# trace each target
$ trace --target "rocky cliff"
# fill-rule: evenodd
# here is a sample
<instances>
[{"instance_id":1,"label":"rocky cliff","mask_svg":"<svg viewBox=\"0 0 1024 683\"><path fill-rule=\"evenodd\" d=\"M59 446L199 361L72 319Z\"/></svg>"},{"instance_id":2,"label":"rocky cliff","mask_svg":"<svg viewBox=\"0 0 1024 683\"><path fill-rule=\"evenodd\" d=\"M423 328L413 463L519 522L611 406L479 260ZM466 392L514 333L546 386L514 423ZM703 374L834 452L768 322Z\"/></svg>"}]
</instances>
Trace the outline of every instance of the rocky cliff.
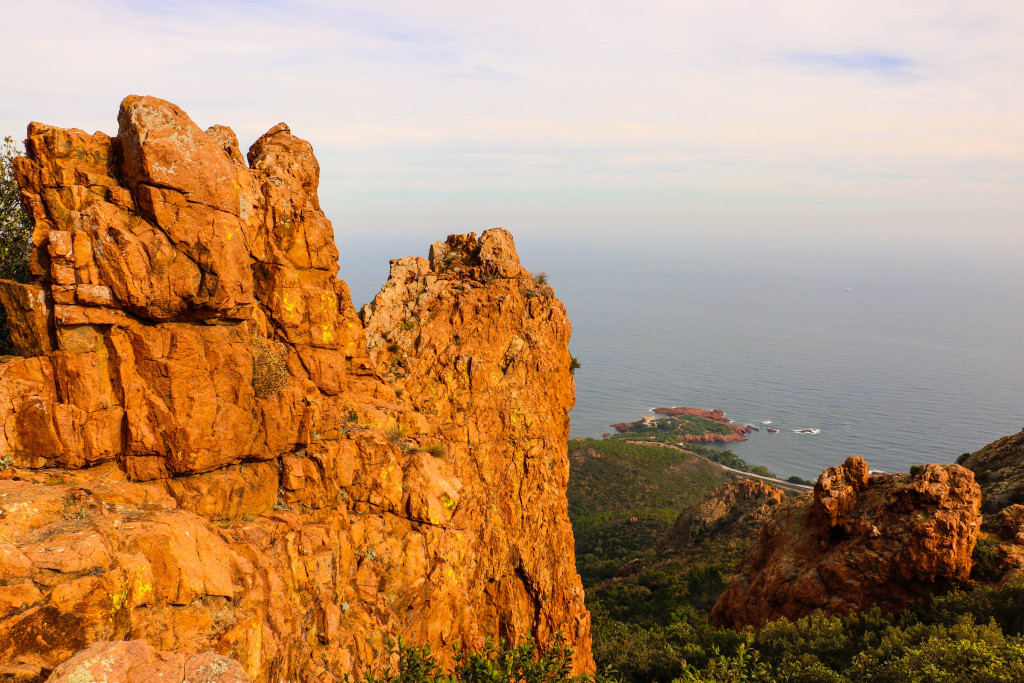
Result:
<instances>
[{"instance_id":1,"label":"rocky cliff","mask_svg":"<svg viewBox=\"0 0 1024 683\"><path fill-rule=\"evenodd\" d=\"M764 523L740 575L736 577L711 612L716 624L737 628L748 625L760 626L781 616L793 620L819 609L831 612L852 612L878 604L884 611L897 612L917 597L967 580L972 569L972 554L980 529L981 491L970 471L958 465L926 465L913 474L870 474L866 461L852 456L841 466L827 469L819 478L812 495L799 497L778 507Z\"/></svg>"},{"instance_id":2,"label":"rocky cliff","mask_svg":"<svg viewBox=\"0 0 1024 683\"><path fill-rule=\"evenodd\" d=\"M987 445L975 452L961 457L957 462L974 472L983 494L983 514L992 515L1009 506L1024 503L1024 430L1015 434L1003 437Z\"/></svg>"},{"instance_id":3,"label":"rocky cliff","mask_svg":"<svg viewBox=\"0 0 1024 683\"><path fill-rule=\"evenodd\" d=\"M385 639L397 635L447 653L455 642L475 648L489 635L517 641L531 635L543 646L560 630L576 649L576 670L591 670L589 620L575 567L566 505L568 413L574 401L565 310L548 287L538 287L519 263L510 234L497 229L433 244L429 257L393 260L390 278L372 304L357 314L338 269L334 236L317 200L319 168L310 146L279 123L242 154L232 130L219 125L203 131L177 106L155 98L130 96L121 103L116 137L31 123L17 174L34 226L33 284L0 283L19 357L0 358L0 678L35 682L91 642L134 639L187 657L210 650L238 661L253 681L332 681L373 669L387 657Z\"/></svg>"},{"instance_id":4,"label":"rocky cliff","mask_svg":"<svg viewBox=\"0 0 1024 683\"><path fill-rule=\"evenodd\" d=\"M980 580L1006 582L1020 577L1024 572L1024 485L1024 431L998 439L973 453L962 455L957 462L973 472L982 490L983 536L977 556L978 564L974 577Z\"/></svg>"}]
</instances>

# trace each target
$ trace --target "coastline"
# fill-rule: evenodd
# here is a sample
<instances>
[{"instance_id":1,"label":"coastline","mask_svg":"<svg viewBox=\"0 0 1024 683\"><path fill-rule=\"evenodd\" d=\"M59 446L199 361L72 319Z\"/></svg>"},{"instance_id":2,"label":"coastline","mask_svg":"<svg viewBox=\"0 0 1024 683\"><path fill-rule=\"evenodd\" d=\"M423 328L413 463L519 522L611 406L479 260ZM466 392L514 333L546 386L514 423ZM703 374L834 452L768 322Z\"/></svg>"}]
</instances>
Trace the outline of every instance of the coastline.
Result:
<instances>
[{"instance_id":1,"label":"coastline","mask_svg":"<svg viewBox=\"0 0 1024 683\"><path fill-rule=\"evenodd\" d=\"M605 433L602 438L668 445L692 452L706 460L713 462L728 471L740 473L773 482L782 482L794 490L806 491L820 472L813 473L810 479L794 476L783 479L774 471L763 465L749 463L727 448L713 448L719 444L735 444L748 441L747 434L762 429L750 423L736 425L723 410L677 406L673 407L650 408L651 415L642 416L638 420L610 425L619 433L615 434ZM791 430L798 433L819 433L818 429ZM772 421L764 420L763 425L772 424Z\"/></svg>"}]
</instances>

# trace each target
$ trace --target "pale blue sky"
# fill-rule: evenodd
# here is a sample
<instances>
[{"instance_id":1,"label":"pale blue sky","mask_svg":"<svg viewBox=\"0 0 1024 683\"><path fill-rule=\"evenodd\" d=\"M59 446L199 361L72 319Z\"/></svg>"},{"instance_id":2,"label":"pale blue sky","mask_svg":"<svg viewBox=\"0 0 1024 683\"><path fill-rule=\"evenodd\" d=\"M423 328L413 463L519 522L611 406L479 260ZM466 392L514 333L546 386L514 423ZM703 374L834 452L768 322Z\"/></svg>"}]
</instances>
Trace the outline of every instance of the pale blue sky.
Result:
<instances>
[{"instance_id":1,"label":"pale blue sky","mask_svg":"<svg viewBox=\"0 0 1024 683\"><path fill-rule=\"evenodd\" d=\"M156 95L178 103L203 127L219 122L233 127L245 147L279 120L313 143L322 167L321 200L343 243L346 239L415 238L413 250L450 232L508 226L521 240L614 241L627 237L678 240L697 233L790 240L831 233L910 245L922 239L956 241L968 232L999 247L1024 245L1024 48L1024 4L1018 0L865 2L717 0L643 3L553 0L516 2L182 2L41 0L0 6L3 64L0 132L21 136L29 120L115 133L117 104L128 93Z\"/></svg>"}]
</instances>

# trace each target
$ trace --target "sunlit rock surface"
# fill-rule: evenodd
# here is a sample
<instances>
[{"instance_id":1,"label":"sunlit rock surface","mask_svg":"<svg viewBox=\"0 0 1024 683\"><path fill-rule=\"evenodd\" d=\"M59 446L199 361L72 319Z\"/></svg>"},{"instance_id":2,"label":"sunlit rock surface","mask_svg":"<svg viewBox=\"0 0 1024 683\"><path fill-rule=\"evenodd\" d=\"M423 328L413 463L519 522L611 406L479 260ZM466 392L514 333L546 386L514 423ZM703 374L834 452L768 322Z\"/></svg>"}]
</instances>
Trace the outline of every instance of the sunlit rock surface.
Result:
<instances>
[{"instance_id":1,"label":"sunlit rock surface","mask_svg":"<svg viewBox=\"0 0 1024 683\"><path fill-rule=\"evenodd\" d=\"M173 103L131 95L120 105L118 137L30 124L26 156L15 167L34 226L33 285L0 285L19 356L0 360L0 541L0 676L43 681L53 668L93 642L133 640L186 657L209 651L234 659L254 681L333 681L374 669L384 661L389 636L430 645L447 658L454 643L476 648L490 635L516 641L531 635L544 647L561 630L575 649L577 671L591 670L589 622L577 573L566 503L568 415L574 401L565 310L549 287L538 287L519 263L511 235L502 230L451 237L430 247L430 258L399 259L374 303L358 315L337 272L338 248L317 198L319 167L309 144L277 124L243 155L231 130L220 125L203 132Z\"/></svg>"}]
</instances>

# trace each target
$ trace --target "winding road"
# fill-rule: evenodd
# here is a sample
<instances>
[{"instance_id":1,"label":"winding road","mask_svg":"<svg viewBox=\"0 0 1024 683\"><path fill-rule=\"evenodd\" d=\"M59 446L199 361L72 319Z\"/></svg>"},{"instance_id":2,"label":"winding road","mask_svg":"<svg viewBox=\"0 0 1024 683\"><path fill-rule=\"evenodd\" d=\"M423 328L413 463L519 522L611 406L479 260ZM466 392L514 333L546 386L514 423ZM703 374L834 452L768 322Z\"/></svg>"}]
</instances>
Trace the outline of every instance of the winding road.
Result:
<instances>
[{"instance_id":1,"label":"winding road","mask_svg":"<svg viewBox=\"0 0 1024 683\"><path fill-rule=\"evenodd\" d=\"M740 475L744 478L756 478L767 482L779 488L799 493L806 493L813 490L813 486L798 484L777 478L754 474L723 465L691 451L682 446L649 441L629 440L626 442L641 445L652 445L678 449L712 464L723 470Z\"/></svg>"}]
</instances>

